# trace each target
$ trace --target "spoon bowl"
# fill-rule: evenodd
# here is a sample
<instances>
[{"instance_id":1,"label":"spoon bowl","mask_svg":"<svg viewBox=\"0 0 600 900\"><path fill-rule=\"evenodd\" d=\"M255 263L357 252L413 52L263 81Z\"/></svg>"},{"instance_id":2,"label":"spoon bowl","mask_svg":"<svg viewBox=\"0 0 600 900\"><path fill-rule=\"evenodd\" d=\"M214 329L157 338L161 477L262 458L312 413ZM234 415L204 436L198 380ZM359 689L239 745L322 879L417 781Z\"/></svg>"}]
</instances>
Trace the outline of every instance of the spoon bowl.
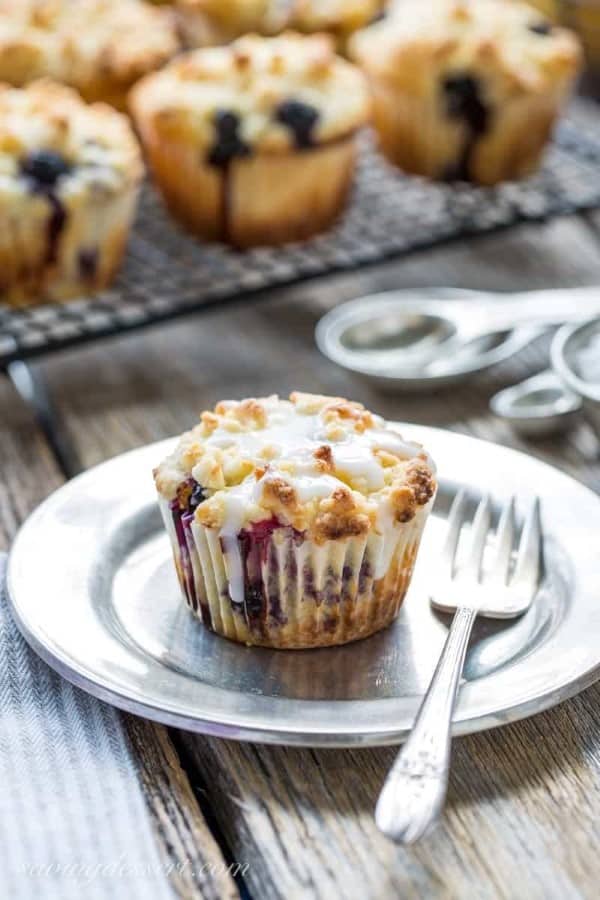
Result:
<instances>
[{"instance_id":1,"label":"spoon bowl","mask_svg":"<svg viewBox=\"0 0 600 900\"><path fill-rule=\"evenodd\" d=\"M455 383L516 353L542 332L540 328L527 326L517 329L507 328L505 320L494 328L494 321L485 322L471 292L451 289L432 289L427 291L396 291L360 298L337 307L319 321L316 331L316 340L320 350L334 362L376 383L382 388L418 390Z\"/></svg>"},{"instance_id":2,"label":"spoon bowl","mask_svg":"<svg viewBox=\"0 0 600 900\"><path fill-rule=\"evenodd\" d=\"M431 347L437 347L455 336L456 328L448 319L435 315L420 313L413 310L398 308L382 311L381 315L366 321L350 322L347 326L340 329L339 336L340 345L348 351L364 354L376 354L401 351L405 353L422 353Z\"/></svg>"},{"instance_id":3,"label":"spoon bowl","mask_svg":"<svg viewBox=\"0 0 600 900\"><path fill-rule=\"evenodd\" d=\"M425 390L457 383L510 357L524 348L551 326L600 314L600 288L560 289L506 295L438 287L393 291L361 297L334 308L319 321L315 334L317 345L323 354L341 366L374 382L382 389Z\"/></svg>"}]
</instances>

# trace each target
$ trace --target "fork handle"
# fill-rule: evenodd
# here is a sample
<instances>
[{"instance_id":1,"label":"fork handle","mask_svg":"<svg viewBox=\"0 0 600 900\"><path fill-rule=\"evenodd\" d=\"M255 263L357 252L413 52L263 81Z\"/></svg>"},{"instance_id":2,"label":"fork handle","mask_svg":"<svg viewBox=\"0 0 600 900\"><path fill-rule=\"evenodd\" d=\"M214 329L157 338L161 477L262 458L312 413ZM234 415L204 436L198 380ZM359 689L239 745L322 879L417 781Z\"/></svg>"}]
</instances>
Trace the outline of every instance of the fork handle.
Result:
<instances>
[{"instance_id":1,"label":"fork handle","mask_svg":"<svg viewBox=\"0 0 600 900\"><path fill-rule=\"evenodd\" d=\"M399 753L388 775L378 800L375 815L377 825L382 832L398 843L409 844L419 839L433 824L441 812L447 792L450 758L451 732L452 718L467 647L477 612L460 606L455 614L441 655L431 682L416 718L411 734Z\"/></svg>"}]
</instances>

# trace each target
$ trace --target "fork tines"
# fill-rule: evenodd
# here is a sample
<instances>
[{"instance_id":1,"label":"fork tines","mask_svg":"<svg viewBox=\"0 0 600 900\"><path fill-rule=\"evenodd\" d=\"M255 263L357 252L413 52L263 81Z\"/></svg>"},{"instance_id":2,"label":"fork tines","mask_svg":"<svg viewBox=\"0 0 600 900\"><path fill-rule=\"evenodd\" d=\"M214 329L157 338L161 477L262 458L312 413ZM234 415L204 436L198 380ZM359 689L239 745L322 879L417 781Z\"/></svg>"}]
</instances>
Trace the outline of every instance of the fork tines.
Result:
<instances>
[{"instance_id":1,"label":"fork tines","mask_svg":"<svg viewBox=\"0 0 600 900\"><path fill-rule=\"evenodd\" d=\"M494 508L489 494L481 498L472 520L469 515L470 502L466 491L462 490L456 496L449 513L447 534L442 553L439 583L433 603L441 608L454 609L461 605L474 606L483 614L497 617L514 616L528 608L540 579L542 536L539 498L535 497L519 529L517 522L515 497L511 497L502 507L496 529L493 529ZM462 537L468 529L468 539Z\"/></svg>"}]
</instances>

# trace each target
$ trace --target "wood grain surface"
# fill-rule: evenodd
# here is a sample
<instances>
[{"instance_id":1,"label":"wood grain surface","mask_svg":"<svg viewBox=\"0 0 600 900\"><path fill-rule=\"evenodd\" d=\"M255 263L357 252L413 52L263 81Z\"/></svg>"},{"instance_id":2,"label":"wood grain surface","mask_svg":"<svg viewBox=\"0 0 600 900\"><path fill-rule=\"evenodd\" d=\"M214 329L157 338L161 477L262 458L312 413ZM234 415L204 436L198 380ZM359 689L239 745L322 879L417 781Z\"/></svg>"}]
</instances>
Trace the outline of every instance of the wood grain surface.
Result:
<instances>
[{"instance_id":1,"label":"wood grain surface","mask_svg":"<svg viewBox=\"0 0 600 900\"><path fill-rule=\"evenodd\" d=\"M173 731L129 718L128 730L140 760L141 775L164 858L190 864L190 869L222 858L248 867L236 885L230 876L210 876L202 884L185 873L172 882L180 897L235 897L239 883L254 898L535 898L596 898L600 873L597 845L600 834L600 689L595 687L554 710L503 729L460 739L455 743L449 801L442 825L415 849L398 849L375 831L372 815L377 792L394 755L394 748L354 751L316 751L236 744ZM446 427L520 448L563 468L600 492L599 446L585 423L563 438L532 443L520 439L488 413L488 399L496 390L545 367L546 341L470 384L430 395L384 394L329 363L314 349L313 332L316 321L328 307L364 292L412 285L441 284L506 290L540 286L600 283L599 216L568 218L433 250L368 270L274 293L265 298L49 359L36 367L49 387L62 427L84 468L127 449L176 433L192 425L201 409L222 398L302 389L351 396L390 418ZM7 384L0 384L3 426L0 432L0 534L5 545L26 513L63 478L29 414Z\"/></svg>"}]
</instances>

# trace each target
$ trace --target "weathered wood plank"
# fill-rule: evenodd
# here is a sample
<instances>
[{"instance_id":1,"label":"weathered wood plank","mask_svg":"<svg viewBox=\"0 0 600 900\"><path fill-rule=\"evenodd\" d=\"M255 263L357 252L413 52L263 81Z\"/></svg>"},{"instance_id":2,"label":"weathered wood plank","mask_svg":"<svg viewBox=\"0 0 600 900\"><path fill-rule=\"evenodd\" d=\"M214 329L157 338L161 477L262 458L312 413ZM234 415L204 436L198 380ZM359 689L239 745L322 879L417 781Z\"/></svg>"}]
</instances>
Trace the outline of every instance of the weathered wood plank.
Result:
<instances>
[{"instance_id":1,"label":"weathered wood plank","mask_svg":"<svg viewBox=\"0 0 600 900\"><path fill-rule=\"evenodd\" d=\"M207 796L234 859L251 863L245 879L256 897L457 897L558 898L595 896L600 864L596 851L600 769L600 689L594 688L556 710L502 730L462 739L456 743L448 811L440 830L412 850L397 850L376 832L371 818L376 794L393 756L393 750L335 751L290 750L180 736L192 761L193 785ZM470 385L435 396L383 395L328 363L315 350L312 337L315 321L328 306L364 291L431 283L504 289L563 284L593 283L600 278L600 258L594 233L572 218L426 253L368 271L294 289L260 305L247 304L51 360L42 365L61 415L86 466L123 450L188 428L200 409L222 397L306 389L353 396L392 418L451 427L527 449L568 469L598 488L600 473L596 447L585 430L560 441L526 445L490 417L487 404L492 392L546 364L539 348Z\"/></svg>"},{"instance_id":2,"label":"weathered wood plank","mask_svg":"<svg viewBox=\"0 0 600 900\"><path fill-rule=\"evenodd\" d=\"M595 747L585 746L598 723L599 690L593 689L578 700L523 723L486 734L464 738L455 743L448 805L443 822L434 834L412 849L402 851L383 839L375 829L372 813L377 794L395 752L390 749L351 751L316 751L260 747L186 737L188 748L194 753L200 771L219 772L206 786L234 853L247 853L255 861L246 878L261 897L311 896L378 897L477 897L538 898L593 897L600 872L600 861L591 849L598 837L598 772Z\"/></svg>"},{"instance_id":3,"label":"weathered wood plank","mask_svg":"<svg viewBox=\"0 0 600 900\"><path fill-rule=\"evenodd\" d=\"M179 897L192 899L199 896L206 900L233 900L240 896L229 868L202 814L186 773L182 768L177 754L165 728L132 716L124 715L124 723L138 761L144 791L169 879Z\"/></svg>"},{"instance_id":4,"label":"weathered wood plank","mask_svg":"<svg viewBox=\"0 0 600 900\"><path fill-rule=\"evenodd\" d=\"M175 890L182 897L189 898L201 896L207 900L231 900L239 895L220 850L208 828L165 729L132 716L124 716L124 724L137 756L143 789L154 825L163 863ZM0 409L3 413L0 434L0 550L7 550L21 522L36 505L64 481L44 438L31 415L6 378L0 378Z\"/></svg>"}]
</instances>

